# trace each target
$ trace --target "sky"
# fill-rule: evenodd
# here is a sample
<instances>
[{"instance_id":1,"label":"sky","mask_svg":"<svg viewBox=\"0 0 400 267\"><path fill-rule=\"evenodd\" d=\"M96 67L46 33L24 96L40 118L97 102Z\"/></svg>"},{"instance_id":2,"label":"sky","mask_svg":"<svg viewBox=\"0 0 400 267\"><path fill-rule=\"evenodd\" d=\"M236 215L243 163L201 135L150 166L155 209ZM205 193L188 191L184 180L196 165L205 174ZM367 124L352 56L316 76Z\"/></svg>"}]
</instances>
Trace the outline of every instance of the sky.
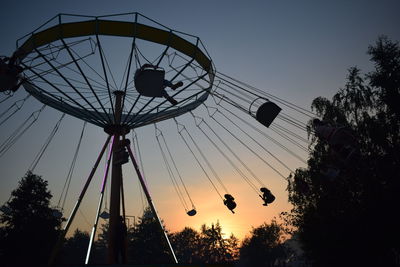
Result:
<instances>
[{"instance_id":1,"label":"sky","mask_svg":"<svg viewBox=\"0 0 400 267\"><path fill-rule=\"evenodd\" d=\"M15 41L59 13L66 13L90 15L103 15L130 12L139 12L173 29L199 36L219 71L307 109L315 97L322 96L329 98L344 84L348 68L357 65L365 74L373 68L366 53L368 46L374 43L378 36L385 35L394 40L400 40L399 1L211 1L207 0L199 1L62 1L0 1L2 13L0 20L0 55L11 55L15 48ZM143 156L145 175L156 206L169 231L180 231L185 225L198 229L204 223L220 222L226 234L233 233L241 239L253 228L278 216L280 212L289 210L285 180L279 177L261 162L254 160L250 154L244 152L239 155L256 172L262 177L278 198L271 206L263 207L260 201L228 167L224 166L211 150L208 155L216 165L227 187L233 192L238 204L235 214L231 214L224 206L200 170L196 169L193 158L180 147L175 149L177 161L180 165L198 212L197 216L191 217L186 215L168 179L154 140L147 135L155 131L152 127L137 130ZM0 203L5 203L17 185L61 114L57 111L47 107L37 122L0 161ZM49 188L53 194L53 205L57 206L73 154L83 123L77 119L67 116L35 171L49 182ZM88 125L64 210L68 214L76 200L81 188L106 137L102 129ZM93 223L99 192L101 173L104 169L99 169L73 226L88 231ZM128 165L124 174L125 180L127 215L140 216L143 208L141 194L132 167ZM5 140L10 132L33 111L42 106L35 100L29 100L22 110L7 124L0 126L0 141ZM282 154L281 159L294 169L305 165ZM172 146L178 142L167 122L163 123ZM4 110L12 101L0 103L0 110ZM115 57L123 57L125 52L115 51ZM20 99L24 92L19 92L13 97ZM206 146L206 141L198 139L200 144Z\"/></svg>"}]
</instances>

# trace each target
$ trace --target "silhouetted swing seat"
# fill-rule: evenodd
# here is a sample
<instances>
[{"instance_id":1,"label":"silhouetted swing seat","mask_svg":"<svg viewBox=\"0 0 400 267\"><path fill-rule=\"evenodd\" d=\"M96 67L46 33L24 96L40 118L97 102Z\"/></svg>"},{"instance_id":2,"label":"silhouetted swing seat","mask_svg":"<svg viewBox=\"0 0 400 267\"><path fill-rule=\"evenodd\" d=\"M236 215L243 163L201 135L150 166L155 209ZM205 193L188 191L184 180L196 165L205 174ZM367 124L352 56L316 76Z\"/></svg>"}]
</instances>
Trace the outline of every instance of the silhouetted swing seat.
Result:
<instances>
[{"instance_id":1,"label":"silhouetted swing seat","mask_svg":"<svg viewBox=\"0 0 400 267\"><path fill-rule=\"evenodd\" d=\"M323 139L329 143L329 145L334 146L340 145L344 146L353 145L355 144L355 138L347 127L335 127L331 126L326 123L321 121L318 119L314 119L313 121L313 125L315 132L318 137Z\"/></svg>"},{"instance_id":2,"label":"silhouetted swing seat","mask_svg":"<svg viewBox=\"0 0 400 267\"><path fill-rule=\"evenodd\" d=\"M136 70L134 80L135 88L141 95L149 97L163 97L167 99L172 105L176 105L178 103L175 99L168 95L164 88L168 87L174 90L184 84L181 81L173 85L172 82L165 79L165 70L161 68L148 64L145 64Z\"/></svg>"},{"instance_id":3,"label":"silhouetted swing seat","mask_svg":"<svg viewBox=\"0 0 400 267\"><path fill-rule=\"evenodd\" d=\"M197 214L197 211L194 209L190 210L186 213L190 216L193 216Z\"/></svg>"},{"instance_id":4,"label":"silhouetted swing seat","mask_svg":"<svg viewBox=\"0 0 400 267\"><path fill-rule=\"evenodd\" d=\"M297 176L294 177L294 182L297 189L299 191L303 194L308 194L310 192L310 188L307 182Z\"/></svg>"},{"instance_id":5,"label":"silhouetted swing seat","mask_svg":"<svg viewBox=\"0 0 400 267\"><path fill-rule=\"evenodd\" d=\"M59 219L62 218L63 214L62 213L59 209L54 209L52 213L54 217Z\"/></svg>"},{"instance_id":6,"label":"silhouetted swing seat","mask_svg":"<svg viewBox=\"0 0 400 267\"><path fill-rule=\"evenodd\" d=\"M125 164L129 162L129 154L125 146L123 146L115 151L115 155L114 153L115 158L113 162L113 164L117 165L121 165Z\"/></svg>"},{"instance_id":7,"label":"silhouetted swing seat","mask_svg":"<svg viewBox=\"0 0 400 267\"><path fill-rule=\"evenodd\" d=\"M114 160L113 164L117 164L122 165L129 162L129 154L126 147L130 145L130 140L128 139L124 139L122 140L121 140L118 147L116 148L114 156L115 156L115 160Z\"/></svg>"},{"instance_id":8,"label":"silhouetted swing seat","mask_svg":"<svg viewBox=\"0 0 400 267\"><path fill-rule=\"evenodd\" d=\"M0 207L0 211L7 215L11 213L11 209L5 205L3 205Z\"/></svg>"},{"instance_id":9,"label":"silhouetted swing seat","mask_svg":"<svg viewBox=\"0 0 400 267\"><path fill-rule=\"evenodd\" d=\"M234 213L233 209L235 209L237 205L234 200L234 197L233 196L229 194L226 194L224 195L225 199L223 202L225 206L226 205L231 212Z\"/></svg>"},{"instance_id":10,"label":"silhouetted swing seat","mask_svg":"<svg viewBox=\"0 0 400 267\"><path fill-rule=\"evenodd\" d=\"M334 167L330 167L332 166L329 167L321 173L323 174L323 175L332 180L336 178L340 173L340 170Z\"/></svg>"},{"instance_id":11,"label":"silhouetted swing seat","mask_svg":"<svg viewBox=\"0 0 400 267\"><path fill-rule=\"evenodd\" d=\"M141 68L136 71L134 81L136 90L143 96L152 97L164 97L164 92L163 94L165 88L164 84L165 76L165 71L160 68L156 68L148 66L148 67Z\"/></svg>"},{"instance_id":12,"label":"silhouetted swing seat","mask_svg":"<svg viewBox=\"0 0 400 267\"><path fill-rule=\"evenodd\" d=\"M106 211L103 211L99 216L100 218L105 219L109 219L110 218L110 214Z\"/></svg>"},{"instance_id":13,"label":"silhouetted swing seat","mask_svg":"<svg viewBox=\"0 0 400 267\"><path fill-rule=\"evenodd\" d=\"M321 137L322 138L327 141L330 145L334 146L339 145L352 145L355 143L355 139L345 127L339 127L323 126L319 126L315 128L317 136Z\"/></svg>"},{"instance_id":14,"label":"silhouetted swing seat","mask_svg":"<svg viewBox=\"0 0 400 267\"><path fill-rule=\"evenodd\" d=\"M263 188L260 188L260 191L264 194L261 196L259 196L263 199L264 203L263 205L266 206L269 204L270 204L275 200L275 196L272 194L270 190L265 187L261 187Z\"/></svg>"},{"instance_id":15,"label":"silhouetted swing seat","mask_svg":"<svg viewBox=\"0 0 400 267\"><path fill-rule=\"evenodd\" d=\"M0 92L12 91L14 92L19 88L20 84L19 85L20 75L19 75L22 71L21 67L8 64L1 58L0 59Z\"/></svg>"},{"instance_id":16,"label":"silhouetted swing seat","mask_svg":"<svg viewBox=\"0 0 400 267\"><path fill-rule=\"evenodd\" d=\"M323 122L318 119L314 119L313 124L316 136L326 141L330 146L335 153L339 154L342 159L346 162L349 162L354 160L358 157L355 146L356 142L356 138L352 134L350 130L346 127L334 127L327 124Z\"/></svg>"},{"instance_id":17,"label":"silhouetted swing seat","mask_svg":"<svg viewBox=\"0 0 400 267\"><path fill-rule=\"evenodd\" d=\"M268 128L277 116L280 113L281 109L279 106L274 103L269 101L261 105L258 109L256 113L256 119L262 124Z\"/></svg>"}]
</instances>

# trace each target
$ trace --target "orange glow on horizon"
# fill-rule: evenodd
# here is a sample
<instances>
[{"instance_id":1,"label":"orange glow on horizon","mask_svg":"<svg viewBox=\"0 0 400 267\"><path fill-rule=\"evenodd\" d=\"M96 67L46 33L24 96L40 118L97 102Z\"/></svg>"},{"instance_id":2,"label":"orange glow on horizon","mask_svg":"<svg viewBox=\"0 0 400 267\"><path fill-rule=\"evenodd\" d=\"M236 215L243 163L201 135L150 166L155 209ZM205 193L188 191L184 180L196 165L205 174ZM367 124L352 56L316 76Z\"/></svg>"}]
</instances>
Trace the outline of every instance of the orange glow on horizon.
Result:
<instances>
[{"instance_id":1,"label":"orange glow on horizon","mask_svg":"<svg viewBox=\"0 0 400 267\"><path fill-rule=\"evenodd\" d=\"M270 188L275 188L274 192L276 199L273 203L267 206L263 206L262 201L249 186L245 186L242 181L228 184L237 204L234 214L229 211L216 193L208 186L199 186L190 188L192 197L198 203L196 207L198 213L192 217L185 214L181 205L174 208L167 208L178 204L175 198L164 199L159 205L160 215L164 221L168 230L174 232L180 231L186 226L194 229L200 231L201 225L205 224L210 227L212 223L220 223L225 238L227 238L233 233L240 241L251 233L252 228L257 227L264 223L270 224L271 220L275 219L279 222L279 214L284 211L289 211L292 207L287 201L286 185L282 187L282 180L277 185L272 182ZM165 213L166 209L169 212Z\"/></svg>"}]
</instances>

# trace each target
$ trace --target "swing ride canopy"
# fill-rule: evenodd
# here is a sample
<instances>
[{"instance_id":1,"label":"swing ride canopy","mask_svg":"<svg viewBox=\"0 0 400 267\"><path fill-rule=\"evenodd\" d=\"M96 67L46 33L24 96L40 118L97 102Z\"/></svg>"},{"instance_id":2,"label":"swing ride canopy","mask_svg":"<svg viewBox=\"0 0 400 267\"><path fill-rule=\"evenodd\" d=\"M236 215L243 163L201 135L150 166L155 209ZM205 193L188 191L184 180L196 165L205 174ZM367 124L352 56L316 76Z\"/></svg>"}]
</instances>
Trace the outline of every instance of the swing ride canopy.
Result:
<instances>
[{"instance_id":1,"label":"swing ride canopy","mask_svg":"<svg viewBox=\"0 0 400 267\"><path fill-rule=\"evenodd\" d=\"M28 93L43 103L56 109L101 127L116 124L115 109L115 92L124 92L121 124L130 129L178 116L194 109L206 100L213 85L215 69L208 54L199 38L170 29L138 13L123 14L124 20L115 15L95 17L60 14L26 36L17 41L17 49L14 55L18 64L24 68L23 86ZM150 64L165 70L165 79L172 82L183 81L184 85L170 94L178 101L178 105L171 105L165 98L146 97L138 93L134 87L134 72L145 64ZM126 57L125 68L111 70L107 53L114 54L123 47L129 47L130 53ZM120 85L116 84L114 76L123 73ZM145 20L148 25L140 23ZM152 54L153 58L145 55Z\"/></svg>"}]
</instances>

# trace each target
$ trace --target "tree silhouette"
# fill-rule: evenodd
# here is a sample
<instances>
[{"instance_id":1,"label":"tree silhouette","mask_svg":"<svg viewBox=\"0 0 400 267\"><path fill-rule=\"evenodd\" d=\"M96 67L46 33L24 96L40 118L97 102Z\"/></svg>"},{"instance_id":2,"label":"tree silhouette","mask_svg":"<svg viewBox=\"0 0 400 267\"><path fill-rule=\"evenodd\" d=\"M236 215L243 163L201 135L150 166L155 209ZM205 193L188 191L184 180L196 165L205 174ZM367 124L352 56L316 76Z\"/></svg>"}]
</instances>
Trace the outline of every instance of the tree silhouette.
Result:
<instances>
[{"instance_id":1,"label":"tree silhouette","mask_svg":"<svg viewBox=\"0 0 400 267\"><path fill-rule=\"evenodd\" d=\"M80 265L84 265L87 250L89 241L89 233L76 229L72 237L68 238L65 242L61 252L60 257L62 264L66 264L73 265L71 264Z\"/></svg>"},{"instance_id":2,"label":"tree silhouette","mask_svg":"<svg viewBox=\"0 0 400 267\"><path fill-rule=\"evenodd\" d=\"M182 231L172 234L171 241L179 263L185 263L189 264L194 263L202 263L201 255L200 250L201 252L201 237L199 233L195 230L186 226Z\"/></svg>"},{"instance_id":3,"label":"tree silhouette","mask_svg":"<svg viewBox=\"0 0 400 267\"><path fill-rule=\"evenodd\" d=\"M161 231L157 221L154 217L150 207L144 210L143 216L139 218L139 222L135 228L130 228L128 231L128 262L136 264L161 264L172 263L171 256L169 252L168 247L163 237L163 233Z\"/></svg>"},{"instance_id":4,"label":"tree silhouette","mask_svg":"<svg viewBox=\"0 0 400 267\"><path fill-rule=\"evenodd\" d=\"M243 241L240 250L240 260L241 266L275 266L274 264L285 259L286 254L285 249L282 243L283 228L276 221L272 221L270 225L265 223L258 227L252 229L250 237L246 237Z\"/></svg>"},{"instance_id":5,"label":"tree silhouette","mask_svg":"<svg viewBox=\"0 0 400 267\"><path fill-rule=\"evenodd\" d=\"M334 127L347 127L356 140L354 146L358 156L350 162L346 162L341 156L334 152L328 142L314 137L307 168L298 170L290 178L289 189L289 201L295 206L287 220L298 229L298 233L307 257L316 266L388 266L399 265L400 235L398 228L400 221L395 214L400 190L400 114L399 110L400 82L400 48L398 43L390 40L386 37L380 37L374 45L369 47L368 52L374 65L374 70L364 76L357 67L350 68L345 87L339 90L331 100L320 97L313 100L312 107L320 118ZM332 175L332 169L336 174Z\"/></svg>"},{"instance_id":6,"label":"tree silhouette","mask_svg":"<svg viewBox=\"0 0 400 267\"><path fill-rule=\"evenodd\" d=\"M5 266L19 265L27 265L32 266L46 263L50 254L52 247L57 239L61 224L63 219L53 215L54 211L50 206L51 194L47 187L48 183L39 176L28 171L19 183L18 188L12 191L10 200L5 205L6 212L3 212L0 216L0 223L4 225L1 230L0 251L2 251L0 262Z\"/></svg>"},{"instance_id":7,"label":"tree silhouette","mask_svg":"<svg viewBox=\"0 0 400 267\"><path fill-rule=\"evenodd\" d=\"M99 231L100 229L97 239L94 243L91 254L91 258L90 262L93 264L103 264L107 262L107 256L108 250L107 252L108 240L108 234L109 224L107 223L103 223L100 228ZM87 248L87 247L86 247L85 252L86 254Z\"/></svg>"},{"instance_id":8,"label":"tree silhouette","mask_svg":"<svg viewBox=\"0 0 400 267\"><path fill-rule=\"evenodd\" d=\"M234 262L238 260L239 258L239 248L240 250L239 243L240 243L239 239L235 237L233 233L231 233L230 237L226 240L227 246L227 262Z\"/></svg>"},{"instance_id":9,"label":"tree silhouette","mask_svg":"<svg viewBox=\"0 0 400 267\"><path fill-rule=\"evenodd\" d=\"M238 245L237 239L232 235L228 239L223 237L222 228L218 221L216 224L211 223L211 228L204 224L201 226L201 230L200 237L201 237L200 244L200 257L203 263L225 263L232 262L236 259L237 255Z\"/></svg>"}]
</instances>

